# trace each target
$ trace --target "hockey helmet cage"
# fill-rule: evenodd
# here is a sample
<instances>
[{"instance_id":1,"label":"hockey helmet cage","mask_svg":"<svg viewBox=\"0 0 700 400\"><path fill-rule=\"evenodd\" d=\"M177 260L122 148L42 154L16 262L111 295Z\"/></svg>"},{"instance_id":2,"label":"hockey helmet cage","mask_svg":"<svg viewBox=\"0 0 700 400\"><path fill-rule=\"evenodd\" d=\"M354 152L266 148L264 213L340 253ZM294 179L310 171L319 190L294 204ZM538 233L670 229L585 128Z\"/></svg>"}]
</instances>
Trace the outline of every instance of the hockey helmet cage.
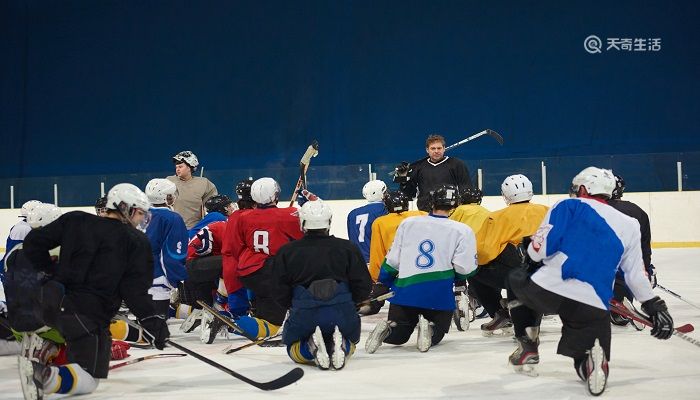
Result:
<instances>
[{"instance_id":1,"label":"hockey helmet cage","mask_svg":"<svg viewBox=\"0 0 700 400\"><path fill-rule=\"evenodd\" d=\"M615 182L616 184L611 196L611 199L616 200L621 199L623 196L625 189L625 183L624 179L620 176L619 175L615 175Z\"/></svg>"},{"instance_id":2,"label":"hockey helmet cage","mask_svg":"<svg viewBox=\"0 0 700 400\"><path fill-rule=\"evenodd\" d=\"M148 199L151 204L163 204L172 205L177 197L178 195L178 190L175 183L167 179L156 178L149 181L145 189L145 193Z\"/></svg>"},{"instance_id":3,"label":"hockey helmet cage","mask_svg":"<svg viewBox=\"0 0 700 400\"><path fill-rule=\"evenodd\" d=\"M606 198L611 198L613 192L616 187L615 177L611 170L591 166L586 168L583 170L573 178L570 190L570 195L577 196L580 186L584 186L586 189L589 195L600 195Z\"/></svg>"},{"instance_id":4,"label":"hockey helmet cage","mask_svg":"<svg viewBox=\"0 0 700 400\"><path fill-rule=\"evenodd\" d=\"M191 167L194 172L199 164L198 159L192 151L186 150L187 151L182 151L171 158L175 164L184 163Z\"/></svg>"},{"instance_id":5,"label":"hockey helmet cage","mask_svg":"<svg viewBox=\"0 0 700 400\"><path fill-rule=\"evenodd\" d=\"M362 191L363 196L367 201L374 202L382 201L383 197L387 190L386 184L381 180L373 180L366 183L363 188Z\"/></svg>"},{"instance_id":6,"label":"hockey helmet cage","mask_svg":"<svg viewBox=\"0 0 700 400\"><path fill-rule=\"evenodd\" d=\"M383 200L384 204L387 211L393 213L400 213L409 210L409 199L404 193L399 190L385 192Z\"/></svg>"},{"instance_id":7,"label":"hockey helmet cage","mask_svg":"<svg viewBox=\"0 0 700 400\"><path fill-rule=\"evenodd\" d=\"M521 174L517 174L506 177L501 186L501 192L506 204L510 205L511 204L520 202L529 201L533 196L533 186L530 180L525 176Z\"/></svg>"},{"instance_id":8,"label":"hockey helmet cage","mask_svg":"<svg viewBox=\"0 0 700 400\"><path fill-rule=\"evenodd\" d=\"M37 205L28 213L27 218L27 223L34 229L45 226L59 218L62 214L61 210L56 206L52 204L46 203L42 203Z\"/></svg>"},{"instance_id":9,"label":"hockey helmet cage","mask_svg":"<svg viewBox=\"0 0 700 400\"><path fill-rule=\"evenodd\" d=\"M251 197L257 204L264 205L273 204L278 201L280 192L280 185L272 178L268 177L264 177L254 181L251 186Z\"/></svg>"},{"instance_id":10,"label":"hockey helmet cage","mask_svg":"<svg viewBox=\"0 0 700 400\"><path fill-rule=\"evenodd\" d=\"M313 201L308 201L300 208L299 213L300 223L302 230L330 229L332 217L332 209L321 199Z\"/></svg>"}]
</instances>

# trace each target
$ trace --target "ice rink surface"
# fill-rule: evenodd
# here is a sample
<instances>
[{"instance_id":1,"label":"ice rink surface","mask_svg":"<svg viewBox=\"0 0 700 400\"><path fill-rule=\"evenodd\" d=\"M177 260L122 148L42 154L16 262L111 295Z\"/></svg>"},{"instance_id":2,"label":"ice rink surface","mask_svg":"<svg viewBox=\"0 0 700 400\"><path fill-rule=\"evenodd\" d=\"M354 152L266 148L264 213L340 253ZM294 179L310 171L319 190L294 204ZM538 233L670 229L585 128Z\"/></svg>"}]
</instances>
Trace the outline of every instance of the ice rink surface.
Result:
<instances>
[{"instance_id":1,"label":"ice rink surface","mask_svg":"<svg viewBox=\"0 0 700 400\"><path fill-rule=\"evenodd\" d=\"M386 317L386 306L380 314L363 319L361 342L356 353L342 371L322 371L312 366L302 366L306 375L295 384L273 392L263 392L191 357L155 359L113 370L108 380L102 380L96 392L79 399L268 399L464 399L569 399L590 398L583 384L574 373L572 360L556 354L556 346L560 336L560 324L557 319L547 318L542 324L539 377L530 377L515 373L507 364L507 357L515 347L512 338L481 337L479 325L488 319L475 320L470 331L460 332L453 328L442 343L423 354L415 348L415 335L403 346L384 345L373 355L364 352L365 338L378 319ZM602 397L613 399L700 399L700 348L675 337L665 341L652 338L648 329L639 332L630 327L612 327L612 356L608 386ZM284 348L252 347L230 355L223 354L222 350L231 344L240 345L247 343L245 339L218 339L210 345L200 343L198 334L181 334L174 323L171 328L173 339L243 375L258 381L270 380L280 376L296 366L287 356ZM700 248L654 250L653 259L661 284L700 305ZM16 357L0 357L0 399L22 399L17 372ZM700 311L656 288L656 293L666 300L677 326L690 322L700 330ZM131 349L130 353L133 358L158 352L151 350ZM688 334L700 340L698 331ZM167 352L178 352L171 348Z\"/></svg>"}]
</instances>

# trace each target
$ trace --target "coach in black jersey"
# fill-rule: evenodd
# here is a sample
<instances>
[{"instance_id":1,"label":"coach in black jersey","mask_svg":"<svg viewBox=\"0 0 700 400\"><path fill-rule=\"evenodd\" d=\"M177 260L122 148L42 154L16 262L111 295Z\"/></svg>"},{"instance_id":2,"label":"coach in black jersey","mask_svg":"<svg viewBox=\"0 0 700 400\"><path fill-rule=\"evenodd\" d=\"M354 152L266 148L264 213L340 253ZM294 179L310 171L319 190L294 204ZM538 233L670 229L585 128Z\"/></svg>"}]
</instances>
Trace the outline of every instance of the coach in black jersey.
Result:
<instances>
[{"instance_id":1,"label":"coach in black jersey","mask_svg":"<svg viewBox=\"0 0 700 400\"><path fill-rule=\"evenodd\" d=\"M467 167L461 160L444 155L445 149L445 141L442 135L430 135L426 140L426 150L428 157L410 164L406 162L400 164L395 168L394 182L400 183L400 190L410 198L414 198L417 193L417 209L427 212L431 211L429 199L430 192L445 184L454 185L459 189L472 188L472 184Z\"/></svg>"}]
</instances>

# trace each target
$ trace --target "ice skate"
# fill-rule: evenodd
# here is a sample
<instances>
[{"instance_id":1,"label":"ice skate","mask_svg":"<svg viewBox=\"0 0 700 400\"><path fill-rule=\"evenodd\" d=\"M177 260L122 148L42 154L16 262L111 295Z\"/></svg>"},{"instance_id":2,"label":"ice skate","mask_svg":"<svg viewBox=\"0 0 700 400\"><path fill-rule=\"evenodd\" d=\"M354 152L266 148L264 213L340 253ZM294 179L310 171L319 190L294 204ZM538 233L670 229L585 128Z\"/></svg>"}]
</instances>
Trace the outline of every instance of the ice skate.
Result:
<instances>
[{"instance_id":1,"label":"ice skate","mask_svg":"<svg viewBox=\"0 0 700 400\"><path fill-rule=\"evenodd\" d=\"M365 349L367 353L371 354L377 351L377 349L381 346L383 342L390 333L391 326L389 321L379 321L368 337L365 344Z\"/></svg>"},{"instance_id":2,"label":"ice skate","mask_svg":"<svg viewBox=\"0 0 700 400\"><path fill-rule=\"evenodd\" d=\"M538 376L535 366L539 363L539 355L538 350L539 340L538 336L539 332L539 327L528 327L526 330L526 335L515 338L518 346L514 352L509 357L509 362L513 367L516 372L535 377Z\"/></svg>"},{"instance_id":3,"label":"ice skate","mask_svg":"<svg viewBox=\"0 0 700 400\"><path fill-rule=\"evenodd\" d=\"M505 309L499 309L493 319L487 323L482 324L481 327L482 335L486 337L495 336L508 336L513 334L513 325L507 310Z\"/></svg>"},{"instance_id":4,"label":"ice skate","mask_svg":"<svg viewBox=\"0 0 700 400\"><path fill-rule=\"evenodd\" d=\"M417 348L422 352L427 352L430 348L432 344L433 329L434 329L433 325L426 319L420 314L417 329Z\"/></svg>"},{"instance_id":5,"label":"ice skate","mask_svg":"<svg viewBox=\"0 0 700 400\"><path fill-rule=\"evenodd\" d=\"M201 326L200 341L203 343L209 344L213 343L217 336L221 336L223 338L228 338L228 326L226 326L224 322L214 316L208 311L202 311L202 321Z\"/></svg>"},{"instance_id":6,"label":"ice skate","mask_svg":"<svg viewBox=\"0 0 700 400\"><path fill-rule=\"evenodd\" d=\"M588 391L595 396L602 394L606 386L609 369L607 360L603 349L600 345L598 339L596 339L593 347L588 352L588 357L584 364L586 371Z\"/></svg>"},{"instance_id":7,"label":"ice skate","mask_svg":"<svg viewBox=\"0 0 700 400\"><path fill-rule=\"evenodd\" d=\"M191 312L180 326L180 331L187 333L190 333L199 326L200 326L202 318L202 309L193 309Z\"/></svg>"},{"instance_id":8,"label":"ice skate","mask_svg":"<svg viewBox=\"0 0 700 400\"><path fill-rule=\"evenodd\" d=\"M314 358L314 361L318 368L322 370L328 370L330 366L330 358L326 348L323 336L320 327L316 327L316 329L312 335L308 340L308 347L310 351Z\"/></svg>"},{"instance_id":9,"label":"ice skate","mask_svg":"<svg viewBox=\"0 0 700 400\"><path fill-rule=\"evenodd\" d=\"M29 359L20 355L18 358L18 367L23 395L25 400L39 400L43 399L44 383L44 375L50 371L50 367L44 365L38 362Z\"/></svg>"},{"instance_id":10,"label":"ice skate","mask_svg":"<svg viewBox=\"0 0 700 400\"><path fill-rule=\"evenodd\" d=\"M332 365L335 370L341 370L344 366L349 352L345 345L345 340L338 328L336 325L333 335L333 352L331 356L331 361Z\"/></svg>"}]
</instances>

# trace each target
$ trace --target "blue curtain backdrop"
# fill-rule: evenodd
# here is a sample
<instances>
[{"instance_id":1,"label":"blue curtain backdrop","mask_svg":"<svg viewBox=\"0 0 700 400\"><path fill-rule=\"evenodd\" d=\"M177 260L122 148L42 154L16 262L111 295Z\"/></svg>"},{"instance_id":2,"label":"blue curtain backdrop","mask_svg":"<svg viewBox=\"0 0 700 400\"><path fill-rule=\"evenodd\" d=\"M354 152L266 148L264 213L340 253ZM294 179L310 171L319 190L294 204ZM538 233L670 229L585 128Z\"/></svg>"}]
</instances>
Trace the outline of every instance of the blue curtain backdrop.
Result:
<instances>
[{"instance_id":1,"label":"blue curtain backdrop","mask_svg":"<svg viewBox=\"0 0 700 400\"><path fill-rule=\"evenodd\" d=\"M0 178L126 173L171 170L170 156L183 149L193 149L208 170L294 167L311 139L318 139L322 149L314 165L390 164L423 156L424 138L430 133L442 133L450 144L487 127L502 133L507 143L501 147L486 137L453 150L450 154L468 160L700 151L698 128L700 109L700 3L696 1L132 1L5 1L0 2L0 132L5 147ZM617 39L644 39L644 51L607 49ZM601 53L591 54L584 49L584 38L596 34L602 41Z\"/></svg>"}]
</instances>

